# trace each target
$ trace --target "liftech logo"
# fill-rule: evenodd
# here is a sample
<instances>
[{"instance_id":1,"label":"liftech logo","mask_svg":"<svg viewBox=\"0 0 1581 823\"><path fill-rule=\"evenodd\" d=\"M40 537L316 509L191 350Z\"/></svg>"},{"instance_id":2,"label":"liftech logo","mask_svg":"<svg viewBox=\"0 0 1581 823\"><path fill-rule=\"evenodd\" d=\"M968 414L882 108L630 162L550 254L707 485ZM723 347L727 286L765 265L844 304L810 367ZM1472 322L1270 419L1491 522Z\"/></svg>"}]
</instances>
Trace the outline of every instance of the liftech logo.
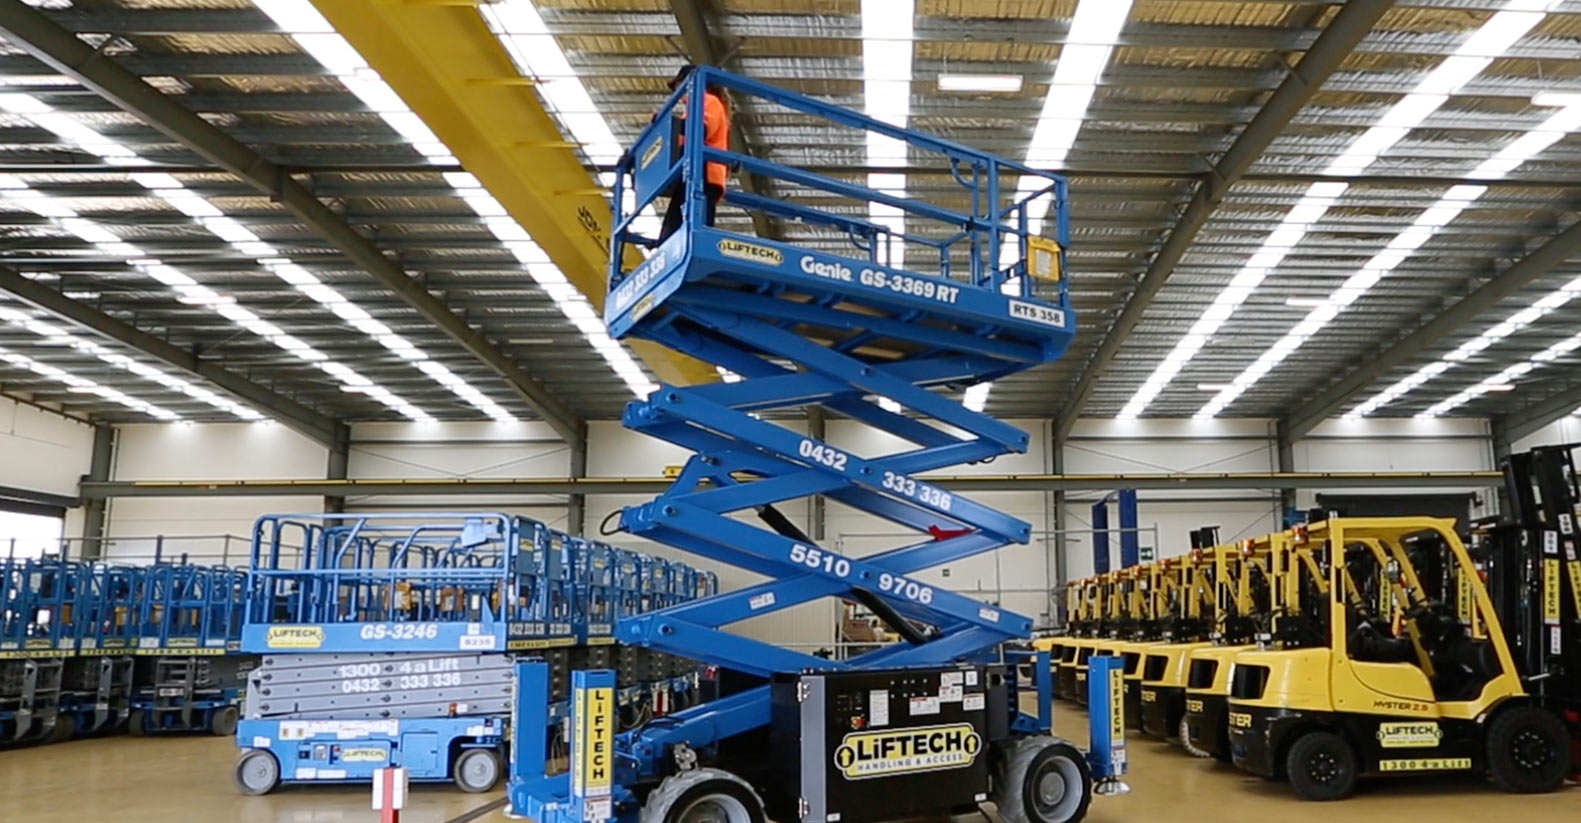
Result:
<instances>
[{"instance_id":1,"label":"liftech logo","mask_svg":"<svg viewBox=\"0 0 1581 823\"><path fill-rule=\"evenodd\" d=\"M270 648L301 648L316 649L323 645L325 635L322 627L314 626L276 626L268 629L266 636L266 645Z\"/></svg>"},{"instance_id":2,"label":"liftech logo","mask_svg":"<svg viewBox=\"0 0 1581 823\"><path fill-rule=\"evenodd\" d=\"M1433 722L1419 723L1394 722L1380 724L1376 737L1382 748L1400 748L1437 747L1442 737L1442 732L1438 724Z\"/></svg>"},{"instance_id":3,"label":"liftech logo","mask_svg":"<svg viewBox=\"0 0 1581 823\"><path fill-rule=\"evenodd\" d=\"M780 265L784 259L782 253L777 249L770 247L727 238L719 240L716 247L722 255L765 265L774 266Z\"/></svg>"},{"instance_id":4,"label":"liftech logo","mask_svg":"<svg viewBox=\"0 0 1581 823\"><path fill-rule=\"evenodd\" d=\"M953 769L969 766L974 762L982 748L982 740L971 724L958 723L935 726L882 731L856 732L845 735L834 756L835 764L847 779L855 780L909 773Z\"/></svg>"}]
</instances>

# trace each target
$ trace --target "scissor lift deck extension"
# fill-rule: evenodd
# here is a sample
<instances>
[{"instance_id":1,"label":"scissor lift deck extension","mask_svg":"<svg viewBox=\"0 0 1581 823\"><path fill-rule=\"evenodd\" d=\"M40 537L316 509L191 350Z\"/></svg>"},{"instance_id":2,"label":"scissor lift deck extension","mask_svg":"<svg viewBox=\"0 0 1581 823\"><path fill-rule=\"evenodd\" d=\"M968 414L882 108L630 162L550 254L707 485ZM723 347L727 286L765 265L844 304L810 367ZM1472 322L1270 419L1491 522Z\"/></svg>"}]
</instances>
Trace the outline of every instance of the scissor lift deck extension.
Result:
<instances>
[{"instance_id":1,"label":"scissor lift deck extension","mask_svg":"<svg viewBox=\"0 0 1581 823\"><path fill-rule=\"evenodd\" d=\"M1028 523L917 478L916 474L1028 449L1028 434L941 394L1047 363L1064 354L1076 327L1061 271L1067 229L1064 179L709 67L700 67L686 80L620 164L615 185L610 288L604 316L613 336L649 339L739 375L741 380L688 387L665 385L627 407L624 425L695 451L669 489L652 502L624 509L620 525L635 534L765 576L769 581L618 621L617 639L759 677L886 671L895 689L914 688L909 716L881 718L876 733L912 734L933 706L962 700L939 674L996 659L1001 643L1030 636L1031 619L913 578L921 570L1029 540ZM687 804L703 796L761 822L763 790L744 779L753 768L735 754L706 769L722 740L771 726L771 687L765 684L674 715L616 738L611 768L547 777L529 739L513 764L511 798L515 811L542 823L640 818L645 823L675 823ZM703 90L714 87L876 135L945 158L973 209L963 213L702 144ZM1093 789L1085 755L1047 735L1049 714L1019 715L1011 698L1002 720L1013 736L981 743L1002 817L1012 823L1063 823L1081 818ZM725 202L844 231L859 258L704 226L703 169L709 160L747 169L767 178L888 207L928 232L852 220L800 204L729 194ZM868 603L907 640L847 660L830 660L723 631L724 626L832 595ZM818 494L918 532L918 542L866 557L846 556L816 544L780 514L774 504ZM821 406L913 443L904 451L870 458L758 418L757 413ZM680 179L684 190L684 226L662 243L635 234L636 216ZM573 745L598 751L604 672L584 672L573 718ZM972 755L905 759L861 777L871 792L891 792L895 776L981 763ZM903 269L892 240L938 248L938 275ZM530 711L544 673L525 665L518 711ZM1039 781L1065 781L1059 791L1077 802L1037 805ZM628 243L655 251L627 274L621 261ZM1057 228L1057 244L1033 231L1046 221ZM767 528L730 517L754 509ZM951 251L965 251L966 265L952 271ZM901 405L913 416L883 409L879 397ZM871 711L841 710L871 723ZM793 778L770 768L774 781Z\"/></svg>"}]
</instances>

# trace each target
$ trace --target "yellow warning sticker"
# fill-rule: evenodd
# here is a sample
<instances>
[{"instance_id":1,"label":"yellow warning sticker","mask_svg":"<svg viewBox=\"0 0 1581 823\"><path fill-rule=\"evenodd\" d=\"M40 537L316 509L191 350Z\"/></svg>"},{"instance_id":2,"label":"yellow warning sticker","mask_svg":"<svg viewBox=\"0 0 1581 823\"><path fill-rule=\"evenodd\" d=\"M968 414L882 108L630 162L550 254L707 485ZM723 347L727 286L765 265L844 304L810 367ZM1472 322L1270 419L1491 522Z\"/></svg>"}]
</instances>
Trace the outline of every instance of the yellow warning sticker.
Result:
<instances>
[{"instance_id":1,"label":"yellow warning sticker","mask_svg":"<svg viewBox=\"0 0 1581 823\"><path fill-rule=\"evenodd\" d=\"M1110 687L1109 694L1111 729L1111 739L1123 741L1125 737L1124 702L1124 690L1123 669L1113 667L1110 671Z\"/></svg>"},{"instance_id":2,"label":"yellow warning sticker","mask_svg":"<svg viewBox=\"0 0 1581 823\"><path fill-rule=\"evenodd\" d=\"M340 759L344 762L377 763L385 762L388 758L386 749L374 747L359 747L357 748L347 748L342 751Z\"/></svg>"},{"instance_id":3,"label":"yellow warning sticker","mask_svg":"<svg viewBox=\"0 0 1581 823\"><path fill-rule=\"evenodd\" d=\"M1559 621L1561 612L1560 603L1560 564L1558 558L1545 558L1543 562L1544 567L1543 582L1544 594L1543 598L1545 622L1554 623Z\"/></svg>"},{"instance_id":4,"label":"yellow warning sticker","mask_svg":"<svg viewBox=\"0 0 1581 823\"><path fill-rule=\"evenodd\" d=\"M650 165L658 156L665 144L664 136L660 135L643 154L638 168L644 169Z\"/></svg>"},{"instance_id":5,"label":"yellow warning sticker","mask_svg":"<svg viewBox=\"0 0 1581 823\"><path fill-rule=\"evenodd\" d=\"M1416 758L1412 759L1399 759L1381 760L1378 768L1382 772L1453 770L1463 770L1471 768L1472 762L1470 758Z\"/></svg>"},{"instance_id":6,"label":"yellow warning sticker","mask_svg":"<svg viewBox=\"0 0 1581 823\"><path fill-rule=\"evenodd\" d=\"M573 716L575 727L573 734L577 749L576 757L572 764L571 780L574 792L584 797L596 797L610 795L613 776L614 691L609 687L582 689Z\"/></svg>"}]
</instances>

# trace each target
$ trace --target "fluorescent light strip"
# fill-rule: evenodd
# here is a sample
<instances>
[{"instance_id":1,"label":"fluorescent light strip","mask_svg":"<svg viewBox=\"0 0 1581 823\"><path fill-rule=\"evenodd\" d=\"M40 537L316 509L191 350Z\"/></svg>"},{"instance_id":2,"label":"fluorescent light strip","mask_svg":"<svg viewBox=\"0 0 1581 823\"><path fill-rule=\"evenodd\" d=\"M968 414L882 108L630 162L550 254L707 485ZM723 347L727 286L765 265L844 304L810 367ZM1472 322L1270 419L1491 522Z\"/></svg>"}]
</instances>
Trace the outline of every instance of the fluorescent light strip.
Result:
<instances>
[{"instance_id":1,"label":"fluorescent light strip","mask_svg":"<svg viewBox=\"0 0 1581 823\"><path fill-rule=\"evenodd\" d=\"M620 146L529 1L506 0L484 5L479 11L524 73L531 73L529 57L544 69L537 88L594 163L612 164L621 154ZM458 160L380 76L307 0L255 0L255 4L298 42L300 46L338 76L347 88L436 165L458 165ZM460 198L520 262L617 375L641 398L657 387L620 343L612 339L592 306L553 263L531 237L470 174L458 171L443 174ZM423 370L474 404L493 403L435 363ZM642 229L655 234L659 225L650 208ZM496 406L484 410L497 420L509 416Z\"/></svg>"},{"instance_id":2,"label":"fluorescent light strip","mask_svg":"<svg viewBox=\"0 0 1581 823\"><path fill-rule=\"evenodd\" d=\"M1353 273L1324 303L1312 309L1303 321L1268 349L1224 390L1198 411L1195 417L1207 418L1215 416L1370 289L1486 192L1486 186L1460 185L1451 188L1357 272ZM1345 416L1356 420L1395 400L1447 370L1449 366L1569 301L1569 293L1562 289L1546 297L1535 306L1490 329L1439 361L1444 365L1430 364L1373 396ZM1476 167L1469 176L1474 179L1499 177L1530 159L1581 126L1581 104L1562 109Z\"/></svg>"},{"instance_id":3,"label":"fluorescent light strip","mask_svg":"<svg viewBox=\"0 0 1581 823\"><path fill-rule=\"evenodd\" d=\"M1545 10L1561 0L1510 0L1387 111L1376 124L1359 135L1326 168L1323 175L1353 175L1363 171L1434 112L1455 93L1543 19ZM1321 181L1313 184L1180 341L1133 394L1117 417L1130 420L1140 415L1283 259L1289 254L1349 186L1342 181ZM1286 339L1303 339L1338 314L1333 304L1315 309ZM1299 345L1283 341L1266 354L1281 360ZM1212 416L1229 401L1214 408L1217 398L1198 412L1197 417ZM1409 241L1401 244L1405 253L1421 245L1409 246ZM1261 368L1255 364L1248 372Z\"/></svg>"},{"instance_id":4,"label":"fluorescent light strip","mask_svg":"<svg viewBox=\"0 0 1581 823\"><path fill-rule=\"evenodd\" d=\"M1369 415L1455 367L1473 355L1489 347L1499 340L1518 331L1581 295L1581 277L1577 277L1519 312L1485 331L1433 362L1377 393L1344 415L1343 419L1353 421ZM1581 342L1567 341L1529 358L1532 362L1545 363L1580 346ZM1439 404L1447 411L1482 393L1478 388L1484 384L1496 384L1502 381L1491 378L1455 396L1461 400L1451 405Z\"/></svg>"},{"instance_id":5,"label":"fluorescent light strip","mask_svg":"<svg viewBox=\"0 0 1581 823\"><path fill-rule=\"evenodd\" d=\"M345 366L330 362L329 356L270 324L223 295L164 264L89 218L79 215L64 202L36 191L11 176L0 182L0 194L41 215L52 216L63 229L92 244L104 253L124 257L130 265L175 291L178 301L212 311L339 379L348 392L362 393L416 422L430 422L430 415ZM167 174L134 174L133 180L248 256L260 258L263 266L280 276L280 268L293 264L282 257L269 257L275 250L201 196ZM0 92L0 109L26 117L91 153L126 163L147 164L141 156L61 114L31 95Z\"/></svg>"},{"instance_id":6,"label":"fluorescent light strip","mask_svg":"<svg viewBox=\"0 0 1581 823\"><path fill-rule=\"evenodd\" d=\"M299 358L313 364L325 372L341 378L349 390L360 391L415 420L432 420L425 413L340 364L330 362L327 356L261 319L256 315L198 283L184 273L148 255L137 246L124 242L102 225L80 216L62 200L32 189L12 175L0 176L0 196L42 216L54 218L63 229L91 243L102 253L125 257L128 264L153 279L175 290L181 302L205 307Z\"/></svg>"},{"instance_id":7,"label":"fluorescent light strip","mask_svg":"<svg viewBox=\"0 0 1581 823\"><path fill-rule=\"evenodd\" d=\"M1491 392L1510 391L1515 380L1581 347L1581 332L1554 344L1524 361L1510 366L1415 415L1416 419L1428 419L1440 416L1459 407L1484 394ZM1355 419L1348 414L1345 419Z\"/></svg>"},{"instance_id":8,"label":"fluorescent light strip","mask_svg":"<svg viewBox=\"0 0 1581 823\"><path fill-rule=\"evenodd\" d=\"M170 375L106 348L93 341L76 336L67 329L49 322L35 319L26 312L0 305L0 322L8 322L35 334L52 344L65 345L169 389L205 403L215 408L246 420L261 420L264 415L214 392L185 380Z\"/></svg>"},{"instance_id":9,"label":"fluorescent light strip","mask_svg":"<svg viewBox=\"0 0 1581 823\"><path fill-rule=\"evenodd\" d=\"M264 267L406 361L428 361L428 355L299 266L285 258L240 223L228 217L209 200L188 189L170 174L132 174L132 179L246 255L261 259ZM50 112L47 105L25 95L0 95L0 108L24 115L99 156L141 159L128 149L106 141L105 137L61 114ZM437 364L420 370L462 399L497 421L514 422L515 416L443 367ZM388 111L385 118L421 152L438 164L455 162L422 123L407 111L404 118ZM357 375L344 378L347 389L367 394L419 422L433 420L430 416ZM380 103L399 98L376 76L355 75L345 78L347 86L377 110ZM330 41L340 35L317 31L305 37L315 55L337 54L343 63L345 54ZM223 301L218 296L201 287L185 287L199 292L183 296L183 302L203 304ZM106 144L115 150L106 152Z\"/></svg>"},{"instance_id":10,"label":"fluorescent light strip","mask_svg":"<svg viewBox=\"0 0 1581 823\"><path fill-rule=\"evenodd\" d=\"M1051 168L1063 165L1078 136L1098 83L1107 65L1131 10L1132 0L1079 0L1024 159L1026 166ZM1027 207L1029 232L1034 235L1041 235L1053 199L1050 195L1032 200ZM972 411L982 411L992 384L978 384L967 390L962 402ZM1024 175L1017 181L1018 195L1025 197L1048 186L1048 179ZM1018 248L1001 248L1000 267L1013 264L1019 254ZM1017 293L1020 284L1006 281L1003 288L1007 293Z\"/></svg>"},{"instance_id":11,"label":"fluorescent light strip","mask_svg":"<svg viewBox=\"0 0 1581 823\"><path fill-rule=\"evenodd\" d=\"M65 384L71 392L95 395L135 411L150 415L162 421L172 422L182 420L179 414L164 408L130 396L116 389L99 384L91 380L73 375L63 369L39 362L25 355L0 347L0 361L28 370L43 377Z\"/></svg>"},{"instance_id":12,"label":"fluorescent light strip","mask_svg":"<svg viewBox=\"0 0 1581 823\"><path fill-rule=\"evenodd\" d=\"M868 116L900 128L908 128L913 77L913 30L915 11L915 0L860 0L862 38L864 111ZM895 197L907 197L907 176L902 170L909 160L906 141L867 131L865 135L865 160L870 167L898 170L868 173L867 187ZM868 219L895 235L903 235L905 230L905 211L886 204L868 202ZM887 258L891 267L905 267L905 246L902 237L892 236L888 239Z\"/></svg>"}]
</instances>

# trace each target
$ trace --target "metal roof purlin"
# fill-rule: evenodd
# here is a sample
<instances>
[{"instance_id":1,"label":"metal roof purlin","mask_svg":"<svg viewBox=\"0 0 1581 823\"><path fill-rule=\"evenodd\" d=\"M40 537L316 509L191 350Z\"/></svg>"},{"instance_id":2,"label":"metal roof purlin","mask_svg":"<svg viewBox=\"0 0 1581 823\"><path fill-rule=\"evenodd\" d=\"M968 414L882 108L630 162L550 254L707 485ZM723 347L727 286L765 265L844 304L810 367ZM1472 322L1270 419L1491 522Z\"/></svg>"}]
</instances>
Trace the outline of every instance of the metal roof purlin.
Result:
<instances>
[{"instance_id":1,"label":"metal roof purlin","mask_svg":"<svg viewBox=\"0 0 1581 823\"><path fill-rule=\"evenodd\" d=\"M1298 438L1309 432L1381 376L1474 320L1486 317L1486 311L1531 282L1555 269L1581 250L1581 223L1576 223L1558 234L1433 318L1335 382L1308 392L1304 401L1286 416L1283 423L1291 438Z\"/></svg>"},{"instance_id":2,"label":"metal roof purlin","mask_svg":"<svg viewBox=\"0 0 1581 823\"><path fill-rule=\"evenodd\" d=\"M25 277L9 267L0 266L0 291L10 294L22 302L40 309L91 332L116 341L176 368L206 380L261 413L313 440L329 447L344 443L348 436L346 424L210 362L205 362L190 352Z\"/></svg>"},{"instance_id":3,"label":"metal roof purlin","mask_svg":"<svg viewBox=\"0 0 1581 823\"><path fill-rule=\"evenodd\" d=\"M0 30L35 58L73 78L274 198L306 225L335 245L339 250L505 380L526 403L568 441L577 438L584 424L571 410L482 335L450 311L376 247L283 170L200 117L19 0L0 0Z\"/></svg>"},{"instance_id":4,"label":"metal roof purlin","mask_svg":"<svg viewBox=\"0 0 1581 823\"><path fill-rule=\"evenodd\" d=\"M1214 211L1232 188L1345 60L1382 15L1394 4L1394 0L1358 0L1345 5L1289 74L1231 146L1198 189L1090 361L1085 366L1069 399L1055 419L1055 439L1060 440L1067 436L1103 372L1125 342Z\"/></svg>"},{"instance_id":5,"label":"metal roof purlin","mask_svg":"<svg viewBox=\"0 0 1581 823\"><path fill-rule=\"evenodd\" d=\"M383 77L538 244L572 284L601 312L607 289L609 209L598 184L584 168L556 124L473 6L350 0L315 0L314 5ZM681 385L715 381L718 375L705 364L640 340L630 346L661 381Z\"/></svg>"}]
</instances>

